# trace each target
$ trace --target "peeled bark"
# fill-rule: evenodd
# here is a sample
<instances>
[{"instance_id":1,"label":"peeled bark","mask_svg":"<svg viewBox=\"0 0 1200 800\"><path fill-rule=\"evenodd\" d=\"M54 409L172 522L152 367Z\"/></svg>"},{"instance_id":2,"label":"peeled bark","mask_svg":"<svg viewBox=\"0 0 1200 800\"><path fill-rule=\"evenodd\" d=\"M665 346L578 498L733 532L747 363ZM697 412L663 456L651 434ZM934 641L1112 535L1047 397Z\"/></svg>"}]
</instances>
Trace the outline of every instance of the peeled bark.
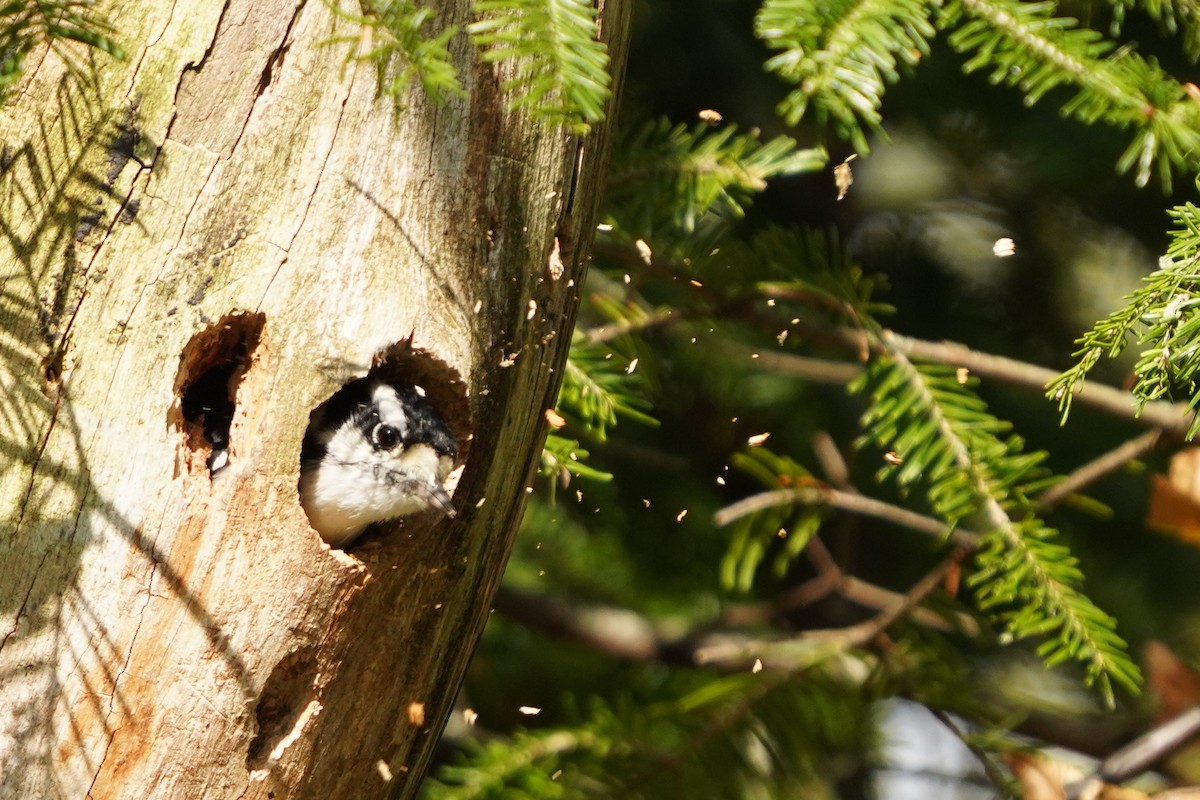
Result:
<instances>
[{"instance_id":1,"label":"peeled bark","mask_svg":"<svg viewBox=\"0 0 1200 800\"><path fill-rule=\"evenodd\" d=\"M224 5L130 0L106 12L128 56L119 64L101 56L70 73L55 53L32 59L0 122L0 547L0 798L410 798L416 790L484 623L522 512L570 338L606 148L607 127L581 141L507 110L499 78L460 34L452 46L467 96L439 106L414 90L398 113L377 91L375 70L345 61L349 46L328 41L358 30L321 1L228 0ZM403 519L347 553L330 549L309 526L297 496L300 445L312 408L374 364L419 382L449 418L466 453L450 520L431 513ZM230 466L210 478L199 407L210 408L214 397L231 399ZM600 19L619 76L629 9L609 0ZM468 23L467 0L437 2L439 24Z\"/></svg>"}]
</instances>

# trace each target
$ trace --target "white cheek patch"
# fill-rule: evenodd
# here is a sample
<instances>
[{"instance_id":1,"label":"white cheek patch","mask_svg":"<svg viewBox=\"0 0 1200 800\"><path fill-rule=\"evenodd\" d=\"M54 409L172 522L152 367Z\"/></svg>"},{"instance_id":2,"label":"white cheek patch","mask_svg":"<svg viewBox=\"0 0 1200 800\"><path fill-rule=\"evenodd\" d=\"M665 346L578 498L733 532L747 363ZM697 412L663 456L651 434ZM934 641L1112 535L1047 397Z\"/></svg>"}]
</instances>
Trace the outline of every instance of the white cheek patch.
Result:
<instances>
[{"instance_id":1,"label":"white cheek patch","mask_svg":"<svg viewBox=\"0 0 1200 800\"><path fill-rule=\"evenodd\" d=\"M424 444L416 444L404 450L396 461L397 468L416 477L428 476L431 482L439 482L439 473L441 457L432 447Z\"/></svg>"},{"instance_id":2,"label":"white cheek patch","mask_svg":"<svg viewBox=\"0 0 1200 800\"><path fill-rule=\"evenodd\" d=\"M331 546L338 547L351 540L372 523L433 508L454 515L454 509L442 484L453 465L451 458L439 455L430 445L418 444L405 449L395 456L376 451L363 441L358 432L344 428L331 437L331 449L339 445L350 451L337 461L327 461L321 469L308 472L302 479L304 506L311 523Z\"/></svg>"},{"instance_id":3,"label":"white cheek patch","mask_svg":"<svg viewBox=\"0 0 1200 800\"><path fill-rule=\"evenodd\" d=\"M338 547L350 540L375 520L370 512L370 493L364 495L359 469L339 464L326 464L322 469L312 471L302 476L302 502L311 524L331 546Z\"/></svg>"}]
</instances>

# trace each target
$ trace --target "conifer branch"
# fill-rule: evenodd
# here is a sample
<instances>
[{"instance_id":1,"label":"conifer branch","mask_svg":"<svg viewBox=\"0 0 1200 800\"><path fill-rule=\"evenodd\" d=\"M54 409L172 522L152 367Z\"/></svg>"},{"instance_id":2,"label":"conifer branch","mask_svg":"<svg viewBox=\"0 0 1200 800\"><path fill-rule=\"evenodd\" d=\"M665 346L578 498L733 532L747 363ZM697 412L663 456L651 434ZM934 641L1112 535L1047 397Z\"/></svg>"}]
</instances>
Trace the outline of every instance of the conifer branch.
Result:
<instances>
[{"instance_id":1,"label":"conifer branch","mask_svg":"<svg viewBox=\"0 0 1200 800\"><path fill-rule=\"evenodd\" d=\"M874 518L944 541L948 538L956 544L973 547L979 542L976 535L961 528L952 529L942 520L857 493L823 486L814 485L803 487L771 490L754 494L723 507L714 515L714 523L721 528L753 513L775 507L798 504L807 505L824 505L844 511Z\"/></svg>"},{"instance_id":2,"label":"conifer branch","mask_svg":"<svg viewBox=\"0 0 1200 800\"><path fill-rule=\"evenodd\" d=\"M795 680L796 672L781 671L758 675L744 671L709 681L675 699L646 706L624 703L612 707L595 697L573 726L519 732L511 737L467 743L471 757L444 767L426 783L428 795L434 799L574 796L656 797L678 792L684 771L703 781L705 796L736 797L748 785L764 786L774 796L790 796L788 789L811 784L840 749L863 747L872 731L866 709L873 699L869 686L819 666L806 671L804 680ZM767 760L746 757L755 753L769 753ZM787 753L786 759L769 754Z\"/></svg>"},{"instance_id":3,"label":"conifer branch","mask_svg":"<svg viewBox=\"0 0 1200 800\"><path fill-rule=\"evenodd\" d=\"M557 409L577 420L588 433L600 441L604 441L610 428L616 424L619 416L650 426L656 426L658 422L645 411L650 405L646 395L646 383L641 372L637 371L637 359L615 358L611 349L595 345L585 344L578 335L571 349L559 394Z\"/></svg>"},{"instance_id":4,"label":"conifer branch","mask_svg":"<svg viewBox=\"0 0 1200 800\"><path fill-rule=\"evenodd\" d=\"M976 51L965 66L965 70L989 69L992 82L1017 86L1032 106L1058 85L1073 85L1080 90L1062 109L1085 124L1100 122L1119 128L1132 128L1136 134L1116 166L1123 172L1133 169L1137 185L1145 186L1156 169L1165 190L1170 188L1173 168L1195 171L1200 161L1200 109L1181 84L1158 67L1157 63L1125 47L1114 51L1115 44L1096 31L1082 27L1072 18L1054 16L1057 6L1050 2L1025 3L1018 0L955 0L947 6L938 25L952 30L948 41L961 52Z\"/></svg>"},{"instance_id":5,"label":"conifer branch","mask_svg":"<svg viewBox=\"0 0 1200 800\"><path fill-rule=\"evenodd\" d=\"M1188 403L1137 397L1130 391L1083 379L1104 353L1115 356L1124 350L1127 335L1137 330L1142 313L1152 306L1143 302L1099 324L1096 330L1079 340L1081 363L1064 373L1020 360L981 351L956 342L920 340L885 328L879 334L888 337L890 346L919 360L961 367L974 375L1014 386L1048 392L1066 413L1075 402L1116 417L1131 420L1176 436L1184 436L1196 421ZM649 306L634 296L623 298L623 317L583 332L588 343L601 343L649 330L687 324L698 319L748 320L776 333L782 328L800 334L801 339L832 345L861 353L865 342L862 329L815 322L804 316L789 321L749 300L724 297L706 288L694 290L704 294L695 309ZM860 363L802 356L789 351L739 348L738 354L755 355L756 366L818 382L845 383L862 374ZM594 248L596 253L633 267L644 266L632 245L603 241ZM689 272L685 267L657 257L654 266L668 278L684 285ZM796 301L796 292L784 293L777 284L759 284L755 296ZM1161 286L1153 291L1159 295L1157 305L1165 309L1175 288ZM812 305L819 299L810 293L805 299ZM1178 302L1179 310L1190 308L1193 303ZM1200 229L1200 211L1193 223ZM1194 352L1189 348L1176 348L1176 352ZM1195 291L1200 293L1200 276ZM735 345L722 345L732 351ZM1147 282L1159 282L1152 276Z\"/></svg>"},{"instance_id":6,"label":"conifer branch","mask_svg":"<svg viewBox=\"0 0 1200 800\"><path fill-rule=\"evenodd\" d=\"M945 9L941 22L946 26L959 22L964 11L976 20L955 27L949 42L959 50L979 49L979 53L964 68L969 72L982 68L992 69L992 80L1019 86L1027 95L1032 105L1057 85L1070 83L1096 91L1115 106L1137 106L1138 98L1111 78L1107 70L1098 68L1100 57L1113 49L1113 43L1104 39L1098 31L1077 27L1077 21L1071 18L1052 16L1056 8L1053 3L1019 4L1004 0L957 0Z\"/></svg>"},{"instance_id":7,"label":"conifer branch","mask_svg":"<svg viewBox=\"0 0 1200 800\"><path fill-rule=\"evenodd\" d=\"M1077 364L1047 383L1047 394L1058 402L1064 421L1088 374L1104 356L1114 358L1122 353L1132 338L1143 348L1134 369L1135 381L1131 391L1142 415L1151 403L1180 393L1189 399L1184 408L1190 419L1185 436L1189 439L1200 433L1200 418L1195 414L1200 402L1200 277L1200 209L1189 202L1170 211L1177 227L1171 232L1172 241L1156 272L1144 278L1144 285L1127 297L1124 306L1098 322L1077 341Z\"/></svg>"},{"instance_id":8,"label":"conifer branch","mask_svg":"<svg viewBox=\"0 0 1200 800\"><path fill-rule=\"evenodd\" d=\"M796 125L812 106L820 123L831 122L837 134L850 142L861 155L870 151L865 132L883 133L879 110L886 85L897 81L901 66L913 66L929 53L929 43L935 32L931 19L935 4L918 0L842 0L830 3L807 0L766 0L755 19L755 32L770 48L784 51L768 60L765 67L797 86L780 104L779 111L789 125Z\"/></svg>"},{"instance_id":9,"label":"conifer branch","mask_svg":"<svg viewBox=\"0 0 1200 800\"><path fill-rule=\"evenodd\" d=\"M1193 63L1200 57L1200 9L1193 0L1114 0L1111 4L1114 15L1113 26L1117 28L1122 27L1127 10L1138 8L1157 23L1162 34L1167 37L1180 35L1183 54Z\"/></svg>"},{"instance_id":10,"label":"conifer branch","mask_svg":"<svg viewBox=\"0 0 1200 800\"><path fill-rule=\"evenodd\" d=\"M1144 455L1159 445L1163 437L1163 430L1155 428L1145 432L1121 444L1109 451L1075 469L1061 481L1048 488L1036 497L1037 504L1043 506L1052 506Z\"/></svg>"},{"instance_id":11,"label":"conifer branch","mask_svg":"<svg viewBox=\"0 0 1200 800\"><path fill-rule=\"evenodd\" d=\"M443 103L453 97L466 96L450 59L449 44L459 30L454 26L444 26L439 30L426 30L436 26L436 13L433 9L410 0L359 0L362 13L356 14L342 10L333 0L324 0L330 9L338 16L358 26L360 30L352 34L332 37L328 43L339 43L348 47L346 62L368 62L376 68L378 94L392 97L397 111L405 104L411 84L418 81L426 95L436 102Z\"/></svg>"},{"instance_id":12,"label":"conifer branch","mask_svg":"<svg viewBox=\"0 0 1200 800\"><path fill-rule=\"evenodd\" d=\"M476 46L483 48L483 59L489 63L514 62L515 76L505 80L502 87L516 93L509 107L529 109L535 116L553 125L562 125L575 134L583 134L604 117L611 91L611 78L608 72L609 59L606 45L599 40L596 7L586 0L475 0L474 7L479 19L467 27L468 32Z\"/></svg>"},{"instance_id":13,"label":"conifer branch","mask_svg":"<svg viewBox=\"0 0 1200 800\"><path fill-rule=\"evenodd\" d=\"M952 525L967 517L979 517L986 528L976 551L977 570L970 578L981 608L994 614L1012 640L1036 636L1045 638L1037 650L1049 666L1072 658L1085 666L1088 682L1096 685L1110 705L1113 701L1113 680L1135 691L1140 676L1115 631L1115 622L1076 589L1082 578L1077 562L1063 546L1051 542L1056 533L1035 516L1031 496L1046 482L1041 453L1025 454L1019 437L1002 438L1008 426L992 417L955 374L912 363L904 354L892 349L888 356L877 358L856 390L869 392L873 403L864 416L865 439L894 453L893 463L881 472L895 477L902 488L922 483L936 514Z\"/></svg>"},{"instance_id":14,"label":"conifer branch","mask_svg":"<svg viewBox=\"0 0 1200 800\"><path fill-rule=\"evenodd\" d=\"M609 176L607 201L629 229L650 232L663 225L671 225L683 232L694 232L703 216L712 213L740 219L753 196L766 188L767 182L773 178L816 171L827 164L827 155L823 148L800 149L793 138L781 135L763 143L756 132L738 133L735 124L715 128L702 123L689 127L664 119L645 125L616 144Z\"/></svg>"}]
</instances>

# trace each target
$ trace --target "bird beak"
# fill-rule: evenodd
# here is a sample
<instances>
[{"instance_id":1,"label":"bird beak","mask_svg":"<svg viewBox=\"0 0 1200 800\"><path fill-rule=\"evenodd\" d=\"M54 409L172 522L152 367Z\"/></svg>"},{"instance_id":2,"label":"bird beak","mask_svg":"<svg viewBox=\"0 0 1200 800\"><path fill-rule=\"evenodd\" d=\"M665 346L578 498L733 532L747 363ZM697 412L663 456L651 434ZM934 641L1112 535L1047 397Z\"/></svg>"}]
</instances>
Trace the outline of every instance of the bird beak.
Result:
<instances>
[{"instance_id":1,"label":"bird beak","mask_svg":"<svg viewBox=\"0 0 1200 800\"><path fill-rule=\"evenodd\" d=\"M432 507L443 512L448 517L456 517L456 510L453 505L451 498L442 485L434 485L431 490L431 494Z\"/></svg>"}]
</instances>

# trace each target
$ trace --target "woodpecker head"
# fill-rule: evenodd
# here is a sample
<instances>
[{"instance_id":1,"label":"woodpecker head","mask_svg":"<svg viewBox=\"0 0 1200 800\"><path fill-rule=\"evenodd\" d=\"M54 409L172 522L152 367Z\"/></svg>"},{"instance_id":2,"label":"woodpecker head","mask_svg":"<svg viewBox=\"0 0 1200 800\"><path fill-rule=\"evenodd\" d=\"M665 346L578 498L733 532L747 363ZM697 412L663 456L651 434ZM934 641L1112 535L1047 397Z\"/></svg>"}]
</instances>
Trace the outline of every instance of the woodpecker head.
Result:
<instances>
[{"instance_id":1,"label":"woodpecker head","mask_svg":"<svg viewBox=\"0 0 1200 800\"><path fill-rule=\"evenodd\" d=\"M313 528L333 547L345 547L370 524L430 509L454 516L455 510L443 484L454 465L458 451L453 436L439 414L416 387L392 384L370 376L351 381L313 412L301 449L300 500Z\"/></svg>"}]
</instances>

